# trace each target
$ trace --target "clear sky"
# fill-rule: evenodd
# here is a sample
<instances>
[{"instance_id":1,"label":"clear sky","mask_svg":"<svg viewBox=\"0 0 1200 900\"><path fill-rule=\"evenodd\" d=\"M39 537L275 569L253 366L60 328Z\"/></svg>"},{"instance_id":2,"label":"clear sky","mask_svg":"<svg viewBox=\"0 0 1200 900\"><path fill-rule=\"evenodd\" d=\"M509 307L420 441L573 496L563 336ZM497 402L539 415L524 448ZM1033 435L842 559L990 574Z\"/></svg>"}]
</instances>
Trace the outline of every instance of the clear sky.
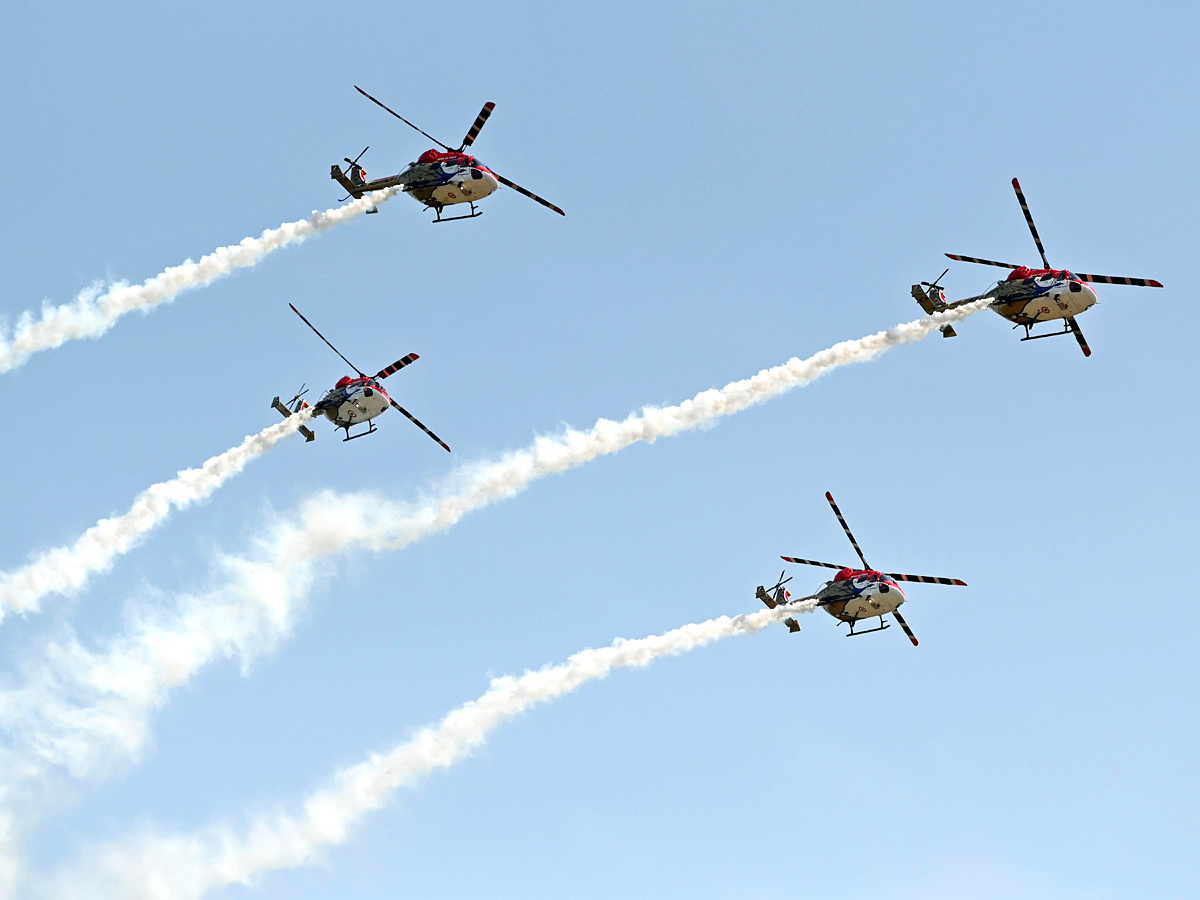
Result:
<instances>
[{"instance_id":1,"label":"clear sky","mask_svg":"<svg viewBox=\"0 0 1200 900\"><path fill-rule=\"evenodd\" d=\"M270 398L331 385L346 368L286 307L292 301L357 365L370 372L411 351L422 358L390 381L394 396L455 448L449 456L394 413L369 438L344 445L326 424L312 445L288 439L199 507L178 513L77 597L47 599L45 613L0 623L0 758L28 745L11 699L48 674L81 718L105 716L105 702L71 694L61 647L107 652L147 617L222 583L221 555L239 553L321 490L334 517L340 492L411 501L459 467L528 446L536 436L666 403L920 315L908 286L943 271L951 298L979 292L1003 272L944 260L944 251L1029 263L1037 258L1009 182L1019 176L1052 265L1162 280L1165 290L1099 286L1100 304L1079 319L1095 353L1086 360L1069 337L1026 344L991 312L964 321L956 338L908 345L697 432L635 447L534 485L399 553L357 547L327 563L287 635L248 661L230 651L163 696L128 750L83 773L54 766L0 801L20 870L12 896L36 896L46 876L87 864L87 847L291 810L337 770L390 747L486 689L490 678L560 661L579 650L757 607L753 588L778 576L780 554L854 560L822 494L832 490L874 566L966 579L968 589L913 585L904 613L922 643L914 650L897 629L851 641L820 611L793 637L782 626L612 676L505 725L471 758L395 796L313 864L213 894L222 897L1092 897L1197 895L1197 623L1190 586L1197 539L1195 300L1189 287L1196 236L1196 6L1183 3L577 3L504 4L23 4L7 10L0 46L5 214L0 220L0 318L70 299L99 278L136 280L338 202L328 166L362 150L371 177L397 172L430 144L353 91L356 83L446 143L457 144L485 100L497 106L474 148L487 165L564 208L564 219L506 189L484 201L482 218L437 226L406 196L90 340L49 351L2 377L7 419L0 569L11 569L127 507L139 491L232 446L277 419ZM822 572L791 567L797 589L818 588Z\"/></svg>"}]
</instances>

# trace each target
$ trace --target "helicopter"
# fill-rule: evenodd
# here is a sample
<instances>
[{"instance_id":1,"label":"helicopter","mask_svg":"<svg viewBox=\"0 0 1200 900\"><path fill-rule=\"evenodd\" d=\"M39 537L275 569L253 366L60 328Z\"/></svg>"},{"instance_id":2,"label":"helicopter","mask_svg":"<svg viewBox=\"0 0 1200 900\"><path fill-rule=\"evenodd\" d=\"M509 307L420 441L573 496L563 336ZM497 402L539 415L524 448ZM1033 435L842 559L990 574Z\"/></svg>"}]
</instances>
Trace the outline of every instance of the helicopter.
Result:
<instances>
[{"instance_id":1,"label":"helicopter","mask_svg":"<svg viewBox=\"0 0 1200 900\"><path fill-rule=\"evenodd\" d=\"M897 608L907 600L898 581L966 586L961 579L879 572L870 567L831 493L826 492L825 496L864 567L860 569L825 562L782 556L785 562L830 568L839 570L832 581L827 582L813 595L793 599L783 585L793 579L783 579L784 569L776 585L769 589L761 585L756 588L756 597L771 609L815 599L818 606L842 622L849 623L849 637L885 630L891 625L883 621L883 616L891 614L915 647L919 642ZM855 625L863 619L880 618L878 627L855 631ZM800 627L794 618L783 620L791 633L799 633Z\"/></svg>"},{"instance_id":2,"label":"helicopter","mask_svg":"<svg viewBox=\"0 0 1200 900\"><path fill-rule=\"evenodd\" d=\"M1098 299L1092 283L1156 287L1164 287L1158 280L1116 276L1093 275L1054 269L1050 265L1018 179L1013 177L1012 185L1045 268L1038 269L985 259L947 253L947 257L953 260L1011 269L1010 274L983 294L949 303L945 302L945 292L938 284L949 268L933 282L922 282L911 287L912 296L927 314L948 310L977 300L991 299L990 308L1026 331L1024 341L1068 334L1074 335L1085 357L1092 354L1075 317L1094 305ZM1057 319L1064 320L1064 330L1035 334L1030 333L1034 325ZM957 335L952 326L944 325L940 329L944 338Z\"/></svg>"},{"instance_id":3,"label":"helicopter","mask_svg":"<svg viewBox=\"0 0 1200 900\"><path fill-rule=\"evenodd\" d=\"M371 420L383 413L390 406L402 414L449 453L451 448L419 420L388 396L380 381L419 359L418 354L411 353L379 371L373 376L367 376L330 343L294 305L289 304L292 310L340 357L357 373L358 377L344 376L311 408L314 416L323 415L347 433L343 442L374 433L377 429ZM311 406L301 398L308 392L304 385L286 405L276 396L270 405L286 418ZM315 433L301 425L300 430L308 442L315 440ZM368 429L351 435L350 428L365 422Z\"/></svg>"},{"instance_id":4,"label":"helicopter","mask_svg":"<svg viewBox=\"0 0 1200 900\"><path fill-rule=\"evenodd\" d=\"M435 212L434 223L473 218L483 214L474 206L477 201L493 193L502 184L564 216L562 209L493 171L475 157L462 152L472 145L496 105L492 102L486 102L459 147L453 149L430 135L355 85L358 92L444 149L445 153L434 148L424 152L400 174L367 181L366 173L359 161L369 148L365 148L354 160L344 157L349 169L345 172L336 164L331 167L331 178L339 183L356 200L368 192L397 186ZM469 203L470 214L442 218L444 207ZM367 213L379 212L373 206Z\"/></svg>"}]
</instances>

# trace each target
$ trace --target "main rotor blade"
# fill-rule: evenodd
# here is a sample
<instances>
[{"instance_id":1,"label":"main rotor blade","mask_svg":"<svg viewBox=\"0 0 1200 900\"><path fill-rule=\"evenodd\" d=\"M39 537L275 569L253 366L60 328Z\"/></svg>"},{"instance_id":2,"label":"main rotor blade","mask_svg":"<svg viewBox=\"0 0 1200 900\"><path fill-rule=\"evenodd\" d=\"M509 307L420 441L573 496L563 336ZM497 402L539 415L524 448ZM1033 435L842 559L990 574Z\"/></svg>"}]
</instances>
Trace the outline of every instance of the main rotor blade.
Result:
<instances>
[{"instance_id":1,"label":"main rotor blade","mask_svg":"<svg viewBox=\"0 0 1200 900\"><path fill-rule=\"evenodd\" d=\"M944 585L967 586L965 582L959 579L919 575L913 575L894 573L883 573L888 577L898 581L940 584Z\"/></svg>"},{"instance_id":2,"label":"main rotor blade","mask_svg":"<svg viewBox=\"0 0 1200 900\"><path fill-rule=\"evenodd\" d=\"M1074 335L1085 357L1090 357L1091 351L1089 346L1074 316L1066 318L1066 322L1069 329Z\"/></svg>"},{"instance_id":3,"label":"main rotor blade","mask_svg":"<svg viewBox=\"0 0 1200 900\"><path fill-rule=\"evenodd\" d=\"M528 197L563 216L565 216L565 212L557 206L549 202L528 190L498 174L493 171L492 173L500 183Z\"/></svg>"},{"instance_id":4,"label":"main rotor blade","mask_svg":"<svg viewBox=\"0 0 1200 900\"><path fill-rule=\"evenodd\" d=\"M1085 282L1135 286L1158 287L1164 287L1158 280L1117 276L1093 275L1074 272L1077 277Z\"/></svg>"},{"instance_id":5,"label":"main rotor blade","mask_svg":"<svg viewBox=\"0 0 1200 900\"><path fill-rule=\"evenodd\" d=\"M356 372L362 377L365 377L365 373L353 364L324 337L295 306L289 303L290 307L324 342Z\"/></svg>"},{"instance_id":6,"label":"main rotor blade","mask_svg":"<svg viewBox=\"0 0 1200 900\"><path fill-rule=\"evenodd\" d=\"M449 146L436 139L402 116L397 113L375 98L355 85L355 89L370 100L426 137L446 150L453 152Z\"/></svg>"},{"instance_id":7,"label":"main rotor blade","mask_svg":"<svg viewBox=\"0 0 1200 900\"><path fill-rule=\"evenodd\" d=\"M495 103L490 101L485 103L479 114L463 140L462 146L459 149L460 152L467 147L472 145L480 131L494 109Z\"/></svg>"},{"instance_id":8,"label":"main rotor blade","mask_svg":"<svg viewBox=\"0 0 1200 900\"><path fill-rule=\"evenodd\" d=\"M898 611L899 610L894 610L892 614L896 620L908 637L913 646L918 646L918 641L907 623Z\"/></svg>"},{"instance_id":9,"label":"main rotor blade","mask_svg":"<svg viewBox=\"0 0 1200 900\"><path fill-rule=\"evenodd\" d=\"M1019 266L1007 263L948 253L943 254L953 260L962 261L971 263L982 264L1011 269L1017 269Z\"/></svg>"},{"instance_id":10,"label":"main rotor blade","mask_svg":"<svg viewBox=\"0 0 1200 900\"><path fill-rule=\"evenodd\" d=\"M830 493L826 491L826 497L847 536L863 564L866 569L871 569L871 567L865 558L859 546L839 508Z\"/></svg>"},{"instance_id":11,"label":"main rotor blade","mask_svg":"<svg viewBox=\"0 0 1200 900\"><path fill-rule=\"evenodd\" d=\"M825 567L839 570L847 567L842 565L810 560L806 559L781 556L782 559L790 563L810 565L812 566Z\"/></svg>"},{"instance_id":12,"label":"main rotor blade","mask_svg":"<svg viewBox=\"0 0 1200 900\"><path fill-rule=\"evenodd\" d=\"M1051 268L1047 260L1043 245L1035 226L1029 209L1025 197L1019 184L1018 179L1014 177L1012 180L1012 185L1017 196L1029 228L1040 254L1044 267L1048 269Z\"/></svg>"},{"instance_id":13,"label":"main rotor blade","mask_svg":"<svg viewBox=\"0 0 1200 900\"><path fill-rule=\"evenodd\" d=\"M389 399L390 405L406 417L448 452L451 452L451 448L433 432L409 412L394 401Z\"/></svg>"},{"instance_id":14,"label":"main rotor blade","mask_svg":"<svg viewBox=\"0 0 1200 900\"><path fill-rule=\"evenodd\" d=\"M378 372L375 377L377 379L382 379L386 378L400 369L419 359L418 354L411 353Z\"/></svg>"}]
</instances>

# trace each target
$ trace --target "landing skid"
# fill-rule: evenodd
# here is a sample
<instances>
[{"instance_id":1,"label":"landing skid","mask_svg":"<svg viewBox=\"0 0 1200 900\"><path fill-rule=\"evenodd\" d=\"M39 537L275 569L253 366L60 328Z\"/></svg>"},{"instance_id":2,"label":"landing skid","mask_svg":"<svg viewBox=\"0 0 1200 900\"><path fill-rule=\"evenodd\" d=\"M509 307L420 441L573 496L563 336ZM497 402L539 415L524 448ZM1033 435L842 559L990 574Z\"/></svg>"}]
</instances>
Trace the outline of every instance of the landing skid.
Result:
<instances>
[{"instance_id":1,"label":"landing skid","mask_svg":"<svg viewBox=\"0 0 1200 900\"><path fill-rule=\"evenodd\" d=\"M849 637L858 636L885 630L891 627L891 623L881 622L882 623L878 627L861 631L854 631L854 621L849 621L850 631L846 636Z\"/></svg>"},{"instance_id":2,"label":"landing skid","mask_svg":"<svg viewBox=\"0 0 1200 900\"><path fill-rule=\"evenodd\" d=\"M482 215L483 211L476 210L475 205L472 201L470 204L471 213L465 215L443 218L441 214L444 207L436 206L430 208L434 209L436 216L434 223L438 223L475 218Z\"/></svg>"},{"instance_id":3,"label":"landing skid","mask_svg":"<svg viewBox=\"0 0 1200 900\"><path fill-rule=\"evenodd\" d=\"M1074 317L1067 317L1064 321L1064 330L1034 335L1030 333L1033 325L1029 324L1022 325L1027 335L1019 340L1023 341L1066 335L1074 335L1085 357L1090 356L1092 351L1086 341L1078 324Z\"/></svg>"},{"instance_id":4,"label":"landing skid","mask_svg":"<svg viewBox=\"0 0 1200 900\"><path fill-rule=\"evenodd\" d=\"M375 433L377 430L371 421L367 421L368 429L365 431L360 431L358 434L350 435L350 425L342 426L345 431L347 436L342 440L345 442Z\"/></svg>"},{"instance_id":5,"label":"landing skid","mask_svg":"<svg viewBox=\"0 0 1200 900\"><path fill-rule=\"evenodd\" d=\"M1068 326L1062 331L1057 331L1033 335L1030 330L1034 325L1022 325L1017 327L1023 327L1026 333L1025 337L1019 338L1022 342L1031 340L1040 339L1071 334L1073 333Z\"/></svg>"}]
</instances>

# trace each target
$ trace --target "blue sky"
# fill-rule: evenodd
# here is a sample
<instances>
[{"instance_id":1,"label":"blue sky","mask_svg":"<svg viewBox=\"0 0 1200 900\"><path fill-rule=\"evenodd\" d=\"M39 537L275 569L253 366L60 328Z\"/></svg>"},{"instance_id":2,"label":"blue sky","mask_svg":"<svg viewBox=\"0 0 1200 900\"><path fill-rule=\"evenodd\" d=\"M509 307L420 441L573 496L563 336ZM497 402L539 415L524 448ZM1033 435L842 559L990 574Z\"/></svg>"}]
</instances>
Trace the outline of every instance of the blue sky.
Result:
<instances>
[{"instance_id":1,"label":"blue sky","mask_svg":"<svg viewBox=\"0 0 1200 900\"><path fill-rule=\"evenodd\" d=\"M450 458L398 416L365 441L286 441L198 508L178 513L82 595L0 625L0 687L19 689L50 639L101 647L144 611L219 581L218 554L238 552L317 490L411 498L458 466L527 446L535 436L683 398L918 315L908 285L941 273L945 251L1030 263L1037 257L1008 182L1019 176L1053 265L1162 280L1164 291L1100 286L1100 305L1079 320L1095 354L1085 360L1069 338L1021 345L1005 321L986 312L962 323L957 340L911 344L698 432L639 446L545 481L399 553L352 552L327 567L290 635L247 667L220 660L168 697L142 753L85 779L56 772L21 843L26 892L92 844L147 830L173 834L294 804L332 774L485 691L490 677L558 661L580 649L754 608L753 588L780 572L779 554L843 561L853 557L821 495L832 490L873 565L966 579L968 589L913 586L904 612L922 646L895 630L851 642L820 612L794 637L780 627L613 676L505 726L471 759L398 796L313 867L267 874L231 897L535 897L1192 896L1195 892L1196 623L1186 589L1196 538L1194 305L1187 289L1195 235L1195 8L1185 4L638 4L463 6L257 4L253 7L43 4L12 9L0 45L6 186L0 316L68 300L97 278L139 280L338 201L328 166L364 147L371 176L398 171L429 144L355 93L357 83L443 141L458 141L485 100L498 104L475 149L492 168L563 207L562 219L508 190L486 199L480 219L434 227L407 197L90 340L39 355L4 378L9 415L0 568L10 569L126 507L137 493L272 423L271 396L333 384L345 368L286 308L291 301L364 370L415 350L422 359L394 378L393 395L455 448ZM1001 272L955 263L944 281L953 297L979 292ZM797 587L817 588L823 575L793 567Z\"/></svg>"}]
</instances>

